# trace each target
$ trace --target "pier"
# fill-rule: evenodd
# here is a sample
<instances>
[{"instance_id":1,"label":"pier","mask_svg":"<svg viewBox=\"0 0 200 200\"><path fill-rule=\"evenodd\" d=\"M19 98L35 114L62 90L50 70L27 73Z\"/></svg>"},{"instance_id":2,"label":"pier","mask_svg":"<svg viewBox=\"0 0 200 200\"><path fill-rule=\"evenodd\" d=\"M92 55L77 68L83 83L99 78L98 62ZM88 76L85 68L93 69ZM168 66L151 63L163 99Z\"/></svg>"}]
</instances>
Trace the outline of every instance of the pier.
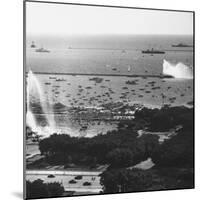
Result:
<instances>
[{"instance_id":1,"label":"pier","mask_svg":"<svg viewBox=\"0 0 200 200\"><path fill-rule=\"evenodd\" d=\"M163 78L161 79L166 78L173 78L173 76L167 75L155 75L139 74L119 74L115 73L117 74L112 73L111 75L111 73L107 74L89 73L72 73L68 72L70 73L56 72L34 72L34 74L43 75L63 75L80 76L104 76L121 77L125 77L142 78Z\"/></svg>"}]
</instances>

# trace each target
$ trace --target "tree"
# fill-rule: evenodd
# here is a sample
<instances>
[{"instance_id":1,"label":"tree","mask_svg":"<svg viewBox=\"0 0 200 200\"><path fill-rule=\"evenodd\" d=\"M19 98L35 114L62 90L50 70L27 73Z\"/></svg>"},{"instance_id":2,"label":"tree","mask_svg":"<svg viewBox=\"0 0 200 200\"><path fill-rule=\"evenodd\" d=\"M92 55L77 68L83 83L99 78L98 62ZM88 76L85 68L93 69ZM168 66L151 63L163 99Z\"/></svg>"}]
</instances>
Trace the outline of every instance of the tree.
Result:
<instances>
[{"instance_id":1,"label":"tree","mask_svg":"<svg viewBox=\"0 0 200 200\"><path fill-rule=\"evenodd\" d=\"M132 164L133 154L130 149L117 148L111 151L107 154L106 159L109 164L111 164L112 167L126 167L131 165Z\"/></svg>"},{"instance_id":2,"label":"tree","mask_svg":"<svg viewBox=\"0 0 200 200\"><path fill-rule=\"evenodd\" d=\"M57 196L61 196L64 192L64 188L60 183L54 182L52 183L47 183L48 192L50 197Z\"/></svg>"},{"instance_id":3,"label":"tree","mask_svg":"<svg viewBox=\"0 0 200 200\"><path fill-rule=\"evenodd\" d=\"M160 110L160 111L153 115L150 121L150 129L153 131L166 131L173 127L174 123L173 125L173 120L172 116L168 113L162 110Z\"/></svg>"},{"instance_id":4,"label":"tree","mask_svg":"<svg viewBox=\"0 0 200 200\"><path fill-rule=\"evenodd\" d=\"M52 183L44 183L44 181L40 179L38 179L32 182L28 181L26 183L26 194L27 198L35 198L52 197L61 196L64 192L64 188L61 184L56 182Z\"/></svg>"},{"instance_id":5,"label":"tree","mask_svg":"<svg viewBox=\"0 0 200 200\"><path fill-rule=\"evenodd\" d=\"M105 171L103 174L102 172L100 182L103 186L103 192L106 193L110 193L127 192L140 191L144 191L153 186L153 174L149 171L137 170L139 169L130 170L126 169L118 170L114 169L116 170L111 170Z\"/></svg>"},{"instance_id":6,"label":"tree","mask_svg":"<svg viewBox=\"0 0 200 200\"><path fill-rule=\"evenodd\" d=\"M160 146L152 155L152 161L159 167L193 167L194 155L193 149L194 147L194 140L193 131L189 131L183 129L178 132L178 134L174 136L170 139L166 141L162 144Z\"/></svg>"},{"instance_id":7,"label":"tree","mask_svg":"<svg viewBox=\"0 0 200 200\"><path fill-rule=\"evenodd\" d=\"M169 168L153 168L155 169L143 170L135 169L131 170L127 169L122 169L108 170L101 174L100 182L103 187L103 193L112 193L129 192L150 191L154 190L171 189L175 189L194 188L194 174L192 169L187 169L173 168L169 170Z\"/></svg>"},{"instance_id":8,"label":"tree","mask_svg":"<svg viewBox=\"0 0 200 200\"><path fill-rule=\"evenodd\" d=\"M150 134L145 134L143 135L139 138L137 142L137 147L139 151L140 149L140 157L142 154L143 152L144 158L145 159L146 159L152 156L152 155L159 147L159 136Z\"/></svg>"},{"instance_id":9,"label":"tree","mask_svg":"<svg viewBox=\"0 0 200 200\"><path fill-rule=\"evenodd\" d=\"M43 181L39 179L32 182L28 181L27 180L26 187L26 194L27 198L35 198L48 197L48 190L46 186L43 182Z\"/></svg>"}]
</instances>

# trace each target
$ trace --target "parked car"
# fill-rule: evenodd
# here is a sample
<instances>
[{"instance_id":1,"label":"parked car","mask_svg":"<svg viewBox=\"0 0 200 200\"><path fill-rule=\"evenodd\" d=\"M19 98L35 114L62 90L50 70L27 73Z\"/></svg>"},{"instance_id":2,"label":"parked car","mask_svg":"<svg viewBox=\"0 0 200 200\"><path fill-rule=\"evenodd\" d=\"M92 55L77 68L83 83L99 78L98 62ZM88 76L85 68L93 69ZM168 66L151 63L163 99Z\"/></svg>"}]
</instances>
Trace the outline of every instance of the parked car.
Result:
<instances>
[{"instance_id":1,"label":"parked car","mask_svg":"<svg viewBox=\"0 0 200 200\"><path fill-rule=\"evenodd\" d=\"M78 175L74 178L77 180L81 180L83 177L80 175Z\"/></svg>"},{"instance_id":2,"label":"parked car","mask_svg":"<svg viewBox=\"0 0 200 200\"><path fill-rule=\"evenodd\" d=\"M91 182L85 182L84 181L83 186L90 186L91 184Z\"/></svg>"},{"instance_id":3,"label":"parked car","mask_svg":"<svg viewBox=\"0 0 200 200\"><path fill-rule=\"evenodd\" d=\"M69 184L74 184L78 182L76 181L72 179L72 180L69 181Z\"/></svg>"}]
</instances>

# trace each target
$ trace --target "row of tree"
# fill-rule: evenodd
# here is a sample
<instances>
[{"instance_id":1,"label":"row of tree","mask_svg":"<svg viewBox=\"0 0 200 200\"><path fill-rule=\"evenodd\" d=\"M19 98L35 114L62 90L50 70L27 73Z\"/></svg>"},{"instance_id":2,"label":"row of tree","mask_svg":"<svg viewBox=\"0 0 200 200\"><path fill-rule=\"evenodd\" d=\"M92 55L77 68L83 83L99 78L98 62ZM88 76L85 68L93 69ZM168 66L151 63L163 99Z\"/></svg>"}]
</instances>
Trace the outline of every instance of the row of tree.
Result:
<instances>
[{"instance_id":1,"label":"row of tree","mask_svg":"<svg viewBox=\"0 0 200 200\"><path fill-rule=\"evenodd\" d=\"M135 116L136 120L141 119L146 121L148 125L149 130L154 131L167 131L174 127L178 125L184 125L185 127L188 126L189 128L193 128L190 126L193 125L193 118L194 112L193 108L189 108L182 106L174 107L170 107L167 105L166 105L160 109L157 108L153 109L149 109L145 107L142 109L135 112Z\"/></svg>"},{"instance_id":2,"label":"row of tree","mask_svg":"<svg viewBox=\"0 0 200 200\"><path fill-rule=\"evenodd\" d=\"M61 135L53 134L48 138L44 139L39 143L39 147L41 154L45 155L47 161L56 164L66 164L73 163L78 164L95 165L96 163L103 164L107 163L114 167L124 167L132 165L144 160L151 156L158 146L158 137L154 135L145 135L138 137L137 133L130 129L124 130L112 131L104 135L99 135L92 138L83 138L71 137L65 134Z\"/></svg>"},{"instance_id":3,"label":"row of tree","mask_svg":"<svg viewBox=\"0 0 200 200\"><path fill-rule=\"evenodd\" d=\"M182 107L175 107L171 108L166 106L161 109L152 109L144 108L136 112L134 120L130 120L124 121L119 124L118 129L107 133L106 135L98 135L92 138L80 138L74 137L64 134L60 135L54 134L49 137L44 139L39 143L39 147L41 154L45 155L47 161L56 164L68 164L70 163L91 165L95 166L97 163L102 164L107 163L111 165L111 167L124 167L132 165L144 160L149 157L152 157L154 162L160 166L162 161L165 166L168 162L167 154L168 150L178 151L181 155L185 153L178 146L182 140L182 145L186 145L185 141L187 140L187 145L193 147L193 109ZM138 138L136 123L141 124L141 120L145 121L148 129L156 131L165 131L180 125L183 127L179 132L183 134L179 134L171 140L164 143L161 146L158 141L158 136L154 135L143 135ZM177 154L173 152L168 156L172 159ZM188 146L187 151L191 151ZM192 152L188 152L189 156Z\"/></svg>"},{"instance_id":4,"label":"row of tree","mask_svg":"<svg viewBox=\"0 0 200 200\"><path fill-rule=\"evenodd\" d=\"M114 169L108 170L101 174L101 178L100 181L103 187L103 193L110 193L133 192L138 192L145 191L173 189L188 189L194 187L194 173L193 169L187 168L182 169L176 168L165 168L157 169L157 168L146 170L132 169L132 170L124 168L120 169Z\"/></svg>"}]
</instances>

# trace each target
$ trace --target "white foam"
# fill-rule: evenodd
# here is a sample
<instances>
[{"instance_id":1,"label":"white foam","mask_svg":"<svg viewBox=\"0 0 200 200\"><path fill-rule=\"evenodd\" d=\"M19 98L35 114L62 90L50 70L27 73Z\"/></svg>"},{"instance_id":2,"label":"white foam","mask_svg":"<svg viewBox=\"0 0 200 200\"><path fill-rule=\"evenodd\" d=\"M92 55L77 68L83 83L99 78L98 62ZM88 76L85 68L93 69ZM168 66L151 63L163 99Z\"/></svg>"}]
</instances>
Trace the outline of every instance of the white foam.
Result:
<instances>
[{"instance_id":1,"label":"white foam","mask_svg":"<svg viewBox=\"0 0 200 200\"><path fill-rule=\"evenodd\" d=\"M54 129L55 126L54 117L52 119L48 113L49 110L51 114L52 113L53 113L52 109L49 105L49 102L46 102L45 96L39 81L38 80L34 73L30 70L28 73L27 82L27 113L26 117L27 125L33 130L31 131L41 132L41 128L39 127L38 126L37 121L31 109L31 99L29 98L35 97L37 96L41 105L43 111L46 115L46 119L48 124L48 127L45 127L45 130Z\"/></svg>"},{"instance_id":2,"label":"white foam","mask_svg":"<svg viewBox=\"0 0 200 200\"><path fill-rule=\"evenodd\" d=\"M163 63L163 74L166 75L170 75L174 77L174 78L178 78L191 79L193 78L193 72L192 67L188 66L181 62L179 62L176 64L170 63L168 60L167 62L164 58Z\"/></svg>"}]
</instances>

